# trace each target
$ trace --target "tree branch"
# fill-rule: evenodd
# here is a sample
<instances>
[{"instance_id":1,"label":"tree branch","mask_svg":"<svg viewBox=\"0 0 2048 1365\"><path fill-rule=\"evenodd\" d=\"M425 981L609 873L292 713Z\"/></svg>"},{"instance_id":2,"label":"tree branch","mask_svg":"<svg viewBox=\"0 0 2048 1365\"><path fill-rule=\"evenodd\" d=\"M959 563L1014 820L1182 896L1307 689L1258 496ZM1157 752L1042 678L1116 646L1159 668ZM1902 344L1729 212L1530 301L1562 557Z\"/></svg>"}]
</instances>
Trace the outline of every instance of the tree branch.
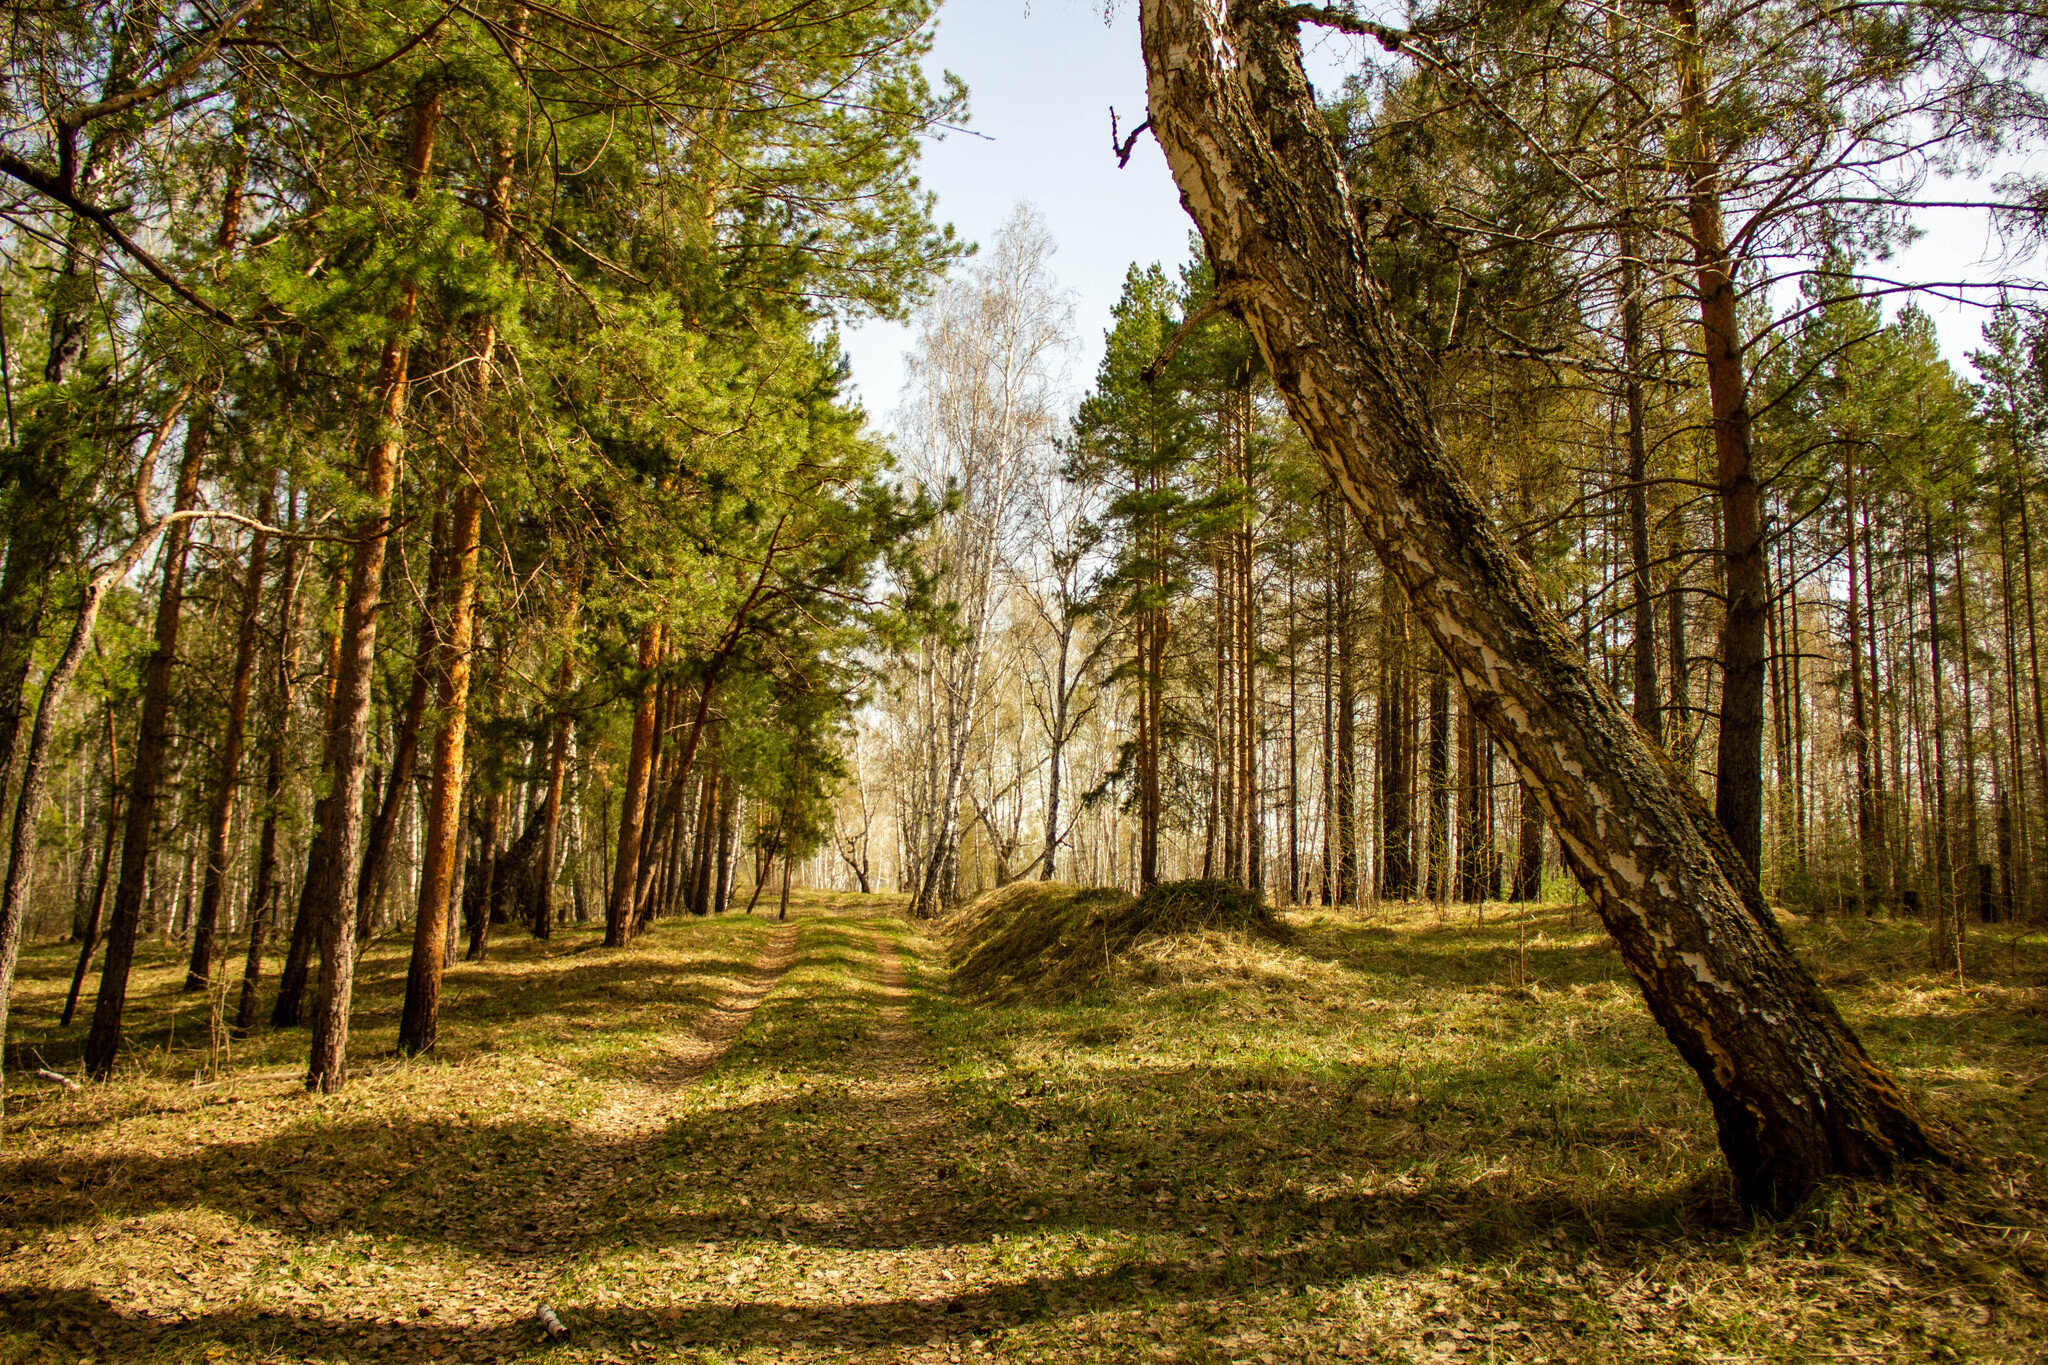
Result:
<instances>
[{"instance_id":1,"label":"tree branch","mask_svg":"<svg viewBox=\"0 0 2048 1365\"><path fill-rule=\"evenodd\" d=\"M93 224L127 255L174 292L213 321L227 325L236 325L234 317L207 300L182 281L123 230L108 212L81 199L72 187L69 176L54 175L21 159L10 152L0 149L0 171L44 195L48 199Z\"/></svg>"},{"instance_id":2,"label":"tree branch","mask_svg":"<svg viewBox=\"0 0 2048 1365\"><path fill-rule=\"evenodd\" d=\"M212 36L202 43L180 64L155 81L81 107L55 119L60 142L69 144L87 124L157 98L184 83L219 50L228 33L254 14L268 0L245 0L244 4L215 27Z\"/></svg>"},{"instance_id":3,"label":"tree branch","mask_svg":"<svg viewBox=\"0 0 2048 1365\"><path fill-rule=\"evenodd\" d=\"M1140 136L1151 129L1152 125L1149 118L1140 123L1128 137L1119 141L1119 121L1114 106L1110 107L1112 152L1117 158L1119 170L1126 167Z\"/></svg>"}]
</instances>

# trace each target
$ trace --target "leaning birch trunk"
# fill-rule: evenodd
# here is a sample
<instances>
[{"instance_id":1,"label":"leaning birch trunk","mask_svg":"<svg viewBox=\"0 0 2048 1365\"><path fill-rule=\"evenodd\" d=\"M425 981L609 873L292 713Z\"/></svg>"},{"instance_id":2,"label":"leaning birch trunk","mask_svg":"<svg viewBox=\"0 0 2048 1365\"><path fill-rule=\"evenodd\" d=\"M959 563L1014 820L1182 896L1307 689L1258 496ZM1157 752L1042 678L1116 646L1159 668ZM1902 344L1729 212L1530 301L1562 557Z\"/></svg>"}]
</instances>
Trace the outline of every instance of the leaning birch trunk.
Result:
<instances>
[{"instance_id":1,"label":"leaning birch trunk","mask_svg":"<svg viewBox=\"0 0 2048 1365\"><path fill-rule=\"evenodd\" d=\"M1216 271L1219 288L1255 336L1291 412L1343 491L1388 573L1402 584L1422 624L1454 668L1474 710L1540 797L1573 871L1608 927L1657 1020L1704 1085L1741 1198L1753 1207L1786 1208L1831 1175L1891 1175L1906 1161L1963 1162L1959 1140L1925 1123L1890 1075L1873 1061L1796 958L1738 854L1691 787L1584 665L1534 584L1444 453L1413 376L1413 346L1390 325L1385 290L1370 269L1341 166L1301 67L1296 10L1205 0L1143 0L1141 16L1151 122Z\"/></svg>"}]
</instances>

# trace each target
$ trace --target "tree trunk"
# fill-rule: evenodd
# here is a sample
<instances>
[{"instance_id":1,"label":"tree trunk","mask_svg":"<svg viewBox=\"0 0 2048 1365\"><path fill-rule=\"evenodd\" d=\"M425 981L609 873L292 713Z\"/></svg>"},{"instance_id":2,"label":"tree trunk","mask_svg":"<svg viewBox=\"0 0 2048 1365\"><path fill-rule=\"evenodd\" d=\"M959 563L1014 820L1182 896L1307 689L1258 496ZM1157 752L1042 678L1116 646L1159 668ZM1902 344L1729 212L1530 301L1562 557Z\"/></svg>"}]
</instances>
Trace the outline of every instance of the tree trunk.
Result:
<instances>
[{"instance_id":1,"label":"tree trunk","mask_svg":"<svg viewBox=\"0 0 2048 1365\"><path fill-rule=\"evenodd\" d=\"M331 803L325 794L314 801L311 837L307 849L306 867L301 881L286 957L280 973L279 994L273 1006L272 1023L275 1028L295 1027L303 1022L304 998L314 941L314 925L307 912L312 887L320 880L328 844L324 836ZM325 746L332 736L331 715L335 702L335 685L339 671L339 635L331 631L323 631L326 685L322 710L323 770L331 768L331 753ZM343 582L338 578L330 586L328 601L339 596Z\"/></svg>"},{"instance_id":2,"label":"tree trunk","mask_svg":"<svg viewBox=\"0 0 2048 1365\"><path fill-rule=\"evenodd\" d=\"M1073 627L1070 616L1058 623L1059 635L1049 707L1051 714L1049 741L1047 800L1044 845L1040 877L1043 881L1054 881L1059 832L1062 771L1067 728L1068 693L1067 676ZM864 893L866 888L866 879L863 873L861 879Z\"/></svg>"},{"instance_id":3,"label":"tree trunk","mask_svg":"<svg viewBox=\"0 0 2048 1365\"><path fill-rule=\"evenodd\" d=\"M1674 760L1688 773L1692 769L1696 748L1692 731L1691 680L1687 640L1685 573L1681 544L1679 566L1674 572L1669 592L1668 639L1669 700L1664 729L1666 746Z\"/></svg>"},{"instance_id":4,"label":"tree trunk","mask_svg":"<svg viewBox=\"0 0 2048 1365\"><path fill-rule=\"evenodd\" d=\"M1517 783L1520 794L1520 815L1517 859L1510 899L1520 903L1534 903L1540 899L1543 857L1543 830L1540 797L1527 783Z\"/></svg>"},{"instance_id":5,"label":"tree trunk","mask_svg":"<svg viewBox=\"0 0 2048 1365\"><path fill-rule=\"evenodd\" d=\"M108 802L97 875L89 909L80 943L79 957L60 1019L60 1027L68 1028L71 1024L84 979L99 941L108 888L115 836L119 828L122 789L112 707L110 703L106 710L109 774Z\"/></svg>"},{"instance_id":6,"label":"tree trunk","mask_svg":"<svg viewBox=\"0 0 2048 1365\"><path fill-rule=\"evenodd\" d=\"M397 1047L402 1055L418 1055L431 1049L436 1041L441 980L452 939L451 897L460 894L468 698L475 627L476 572L486 469L485 411L494 373L495 317L474 319L475 363L467 383L459 388L456 418L464 463L450 516L448 541L440 562L447 616L438 631L437 698L439 716L428 793L414 933ZM485 242L501 255L508 240L515 141L501 131L492 144L492 175L486 201ZM523 50L530 12L524 4L514 4L508 35L510 55L516 64Z\"/></svg>"},{"instance_id":7,"label":"tree trunk","mask_svg":"<svg viewBox=\"0 0 2048 1365\"><path fill-rule=\"evenodd\" d=\"M1440 662L1430 670L1428 735L1427 744L1429 815L1425 899L1435 903L1445 900L1449 890L1451 846L1449 819L1451 794L1450 741L1450 693L1448 669Z\"/></svg>"},{"instance_id":8,"label":"tree trunk","mask_svg":"<svg viewBox=\"0 0 2048 1365\"><path fill-rule=\"evenodd\" d=\"M1627 508L1633 603L1633 651L1632 715L1652 740L1662 739L1655 631L1655 603L1651 585L1646 418L1641 369L1643 362L1641 262L1636 232L1630 227L1620 237L1623 340L1623 388L1627 434Z\"/></svg>"},{"instance_id":9,"label":"tree trunk","mask_svg":"<svg viewBox=\"0 0 2048 1365\"><path fill-rule=\"evenodd\" d=\"M558 703L562 709L555 718L550 748L548 785L545 800L545 832L541 858L540 885L533 928L535 936L545 939L550 937L554 918L554 890L559 857L559 827L569 742L574 718L568 704L568 694L573 678L573 647L565 645L557 685Z\"/></svg>"},{"instance_id":10,"label":"tree trunk","mask_svg":"<svg viewBox=\"0 0 2048 1365\"><path fill-rule=\"evenodd\" d=\"M465 884L464 905L468 940L465 961L480 962L487 960L490 927L499 891L497 875L498 849L503 793L494 791L486 795L480 840L481 847L478 857L478 873L475 884Z\"/></svg>"},{"instance_id":11,"label":"tree trunk","mask_svg":"<svg viewBox=\"0 0 2048 1365\"><path fill-rule=\"evenodd\" d=\"M93 1019L84 1054L85 1070L94 1079L107 1079L121 1049L126 993L142 916L148 858L168 740L172 686L191 522L179 521L170 526L163 542L160 592L155 621L154 648L145 666L145 681L122 840L121 862L107 934L106 953ZM196 411L186 427L186 443L175 495L175 511L192 510L207 446L205 420Z\"/></svg>"},{"instance_id":12,"label":"tree trunk","mask_svg":"<svg viewBox=\"0 0 2048 1365\"><path fill-rule=\"evenodd\" d=\"M2020 535L2021 596L2025 621L2037 788L2041 792L2044 809L2048 809L2048 687L2045 687L2041 662L2031 531L2030 498L2025 469L2015 471L2014 484Z\"/></svg>"},{"instance_id":13,"label":"tree trunk","mask_svg":"<svg viewBox=\"0 0 2048 1365\"><path fill-rule=\"evenodd\" d=\"M330 711L331 779L328 822L321 832L329 847L319 881L312 884L309 910L321 955L306 1086L330 1094L344 1086L356 944L353 892L357 875L375 643L382 579L408 399L408 336L417 299L418 282L405 284L378 367L376 421L361 481L363 500L343 612L335 702ZM416 92L407 119L406 196L415 198L430 166L440 117L439 88L422 88Z\"/></svg>"},{"instance_id":14,"label":"tree trunk","mask_svg":"<svg viewBox=\"0 0 2048 1365\"><path fill-rule=\"evenodd\" d=\"M1358 810L1357 741L1356 576L1351 550L1349 517L1340 505L1334 509L1333 528L1336 550L1336 614L1335 627L1336 669L1335 766L1336 902L1341 905L1356 905L1361 901ZM1384 874L1385 855L1383 850L1381 865ZM1382 656L1383 692L1385 660Z\"/></svg>"},{"instance_id":15,"label":"tree trunk","mask_svg":"<svg viewBox=\"0 0 2048 1365\"><path fill-rule=\"evenodd\" d=\"M1137 640L1140 657L1140 819L1138 861L1138 884L1141 891L1159 883L1159 838L1163 814L1161 771L1163 743L1161 733L1164 715L1164 666L1168 627L1167 614L1161 605L1142 609Z\"/></svg>"},{"instance_id":16,"label":"tree trunk","mask_svg":"<svg viewBox=\"0 0 2048 1365\"><path fill-rule=\"evenodd\" d=\"M1892 1078L1872 1061L1799 961L1758 893L1746 860L1609 690L1592 677L1536 588L1445 453L1416 386L1412 345L1390 327L1384 289L1371 273L1338 159L1302 69L1296 28L1278 12L1255 8L1230 25L1209 0L1146 0L1141 11L1152 122L1224 289L1251 330L1294 417L1341 485L1386 569L1404 586L1417 616L1456 671L1472 706L1540 797L1573 868L1644 991L1649 1008L1705 1086L1740 1196L1753 1207L1788 1208L1830 1175L1887 1175L1909 1160L1962 1161L1959 1140L1924 1123Z\"/></svg>"},{"instance_id":17,"label":"tree trunk","mask_svg":"<svg viewBox=\"0 0 2048 1365\"><path fill-rule=\"evenodd\" d=\"M1961 971L1961 917L1955 881L1948 788L1948 760L1937 564L1931 511L1923 506L1923 546L1925 565L1929 651L1929 688L1932 744L1933 821L1929 843L1935 883L1929 939L1931 965L1938 971Z\"/></svg>"},{"instance_id":18,"label":"tree trunk","mask_svg":"<svg viewBox=\"0 0 2048 1365\"><path fill-rule=\"evenodd\" d=\"M1299 807L1300 798L1299 737L1298 619L1296 609L1296 562L1290 549L1288 556L1288 608L1286 634L1288 681L1288 722L1287 731L1288 775L1287 798L1288 882L1287 905L1302 904Z\"/></svg>"},{"instance_id":19,"label":"tree trunk","mask_svg":"<svg viewBox=\"0 0 2048 1365\"><path fill-rule=\"evenodd\" d=\"M1687 213L1692 245L1719 484L1726 608L1721 647L1723 680L1717 757L1716 814L1754 877L1761 869L1762 759L1768 592L1759 489L1752 462L1751 427L1733 263L1724 232L1720 194L1721 169L1714 144L1697 0L1670 0L1670 11L1677 24L1679 107L1683 141L1690 144L1680 169L1687 186Z\"/></svg>"},{"instance_id":20,"label":"tree trunk","mask_svg":"<svg viewBox=\"0 0 2048 1365\"><path fill-rule=\"evenodd\" d=\"M1772 603L1766 613L1767 635L1767 661L1766 674L1770 707L1770 728L1775 767L1776 818L1774 822L1772 899L1782 903L1786 897L1787 876L1792 872L1788 843L1794 824L1790 711L1787 695L1787 648L1782 598Z\"/></svg>"},{"instance_id":21,"label":"tree trunk","mask_svg":"<svg viewBox=\"0 0 2048 1365\"><path fill-rule=\"evenodd\" d=\"M1882 859L1881 832L1878 827L1869 739L1872 727L1864 680L1856 495L1857 447L1851 442L1845 446L1844 467L1845 505L1845 545L1847 553L1848 592L1845 616L1850 684L1851 721L1844 738L1854 764L1856 794L1856 823L1859 857L1859 883L1863 914L1875 913L1879 890L1878 869Z\"/></svg>"},{"instance_id":22,"label":"tree trunk","mask_svg":"<svg viewBox=\"0 0 2048 1365\"><path fill-rule=\"evenodd\" d=\"M1393 900L1410 900L1416 889L1414 834L1412 717L1408 657L1408 609L1400 583L1392 573L1382 578L1381 610L1382 672L1383 678L1379 735L1381 813L1380 895ZM1370 527L1360 519L1359 524L1370 538Z\"/></svg>"},{"instance_id":23,"label":"tree trunk","mask_svg":"<svg viewBox=\"0 0 2048 1365\"><path fill-rule=\"evenodd\" d=\"M642 831L648 792L655 725L656 687L651 675L659 659L660 627L651 623L643 628L639 649L640 692L635 711L620 817L615 869L607 909L605 947L627 947L635 928L635 898Z\"/></svg>"},{"instance_id":24,"label":"tree trunk","mask_svg":"<svg viewBox=\"0 0 2048 1365\"><path fill-rule=\"evenodd\" d=\"M427 800L415 929L397 1047L403 1055L419 1055L432 1049L437 1036L440 989L453 925L451 906L462 858L462 818L466 768L467 717L475 630L476 575L484 491L474 480L465 480L458 488L447 523L443 567L443 602L436 669L439 725L435 738Z\"/></svg>"},{"instance_id":25,"label":"tree trunk","mask_svg":"<svg viewBox=\"0 0 2048 1365\"><path fill-rule=\"evenodd\" d=\"M721 778L718 824L718 854L713 914L723 914L728 907L732 888L732 871L736 832L736 806L738 798L737 784L731 777ZM856 869L862 893L868 893L868 880L864 866Z\"/></svg>"},{"instance_id":26,"label":"tree trunk","mask_svg":"<svg viewBox=\"0 0 2048 1365\"><path fill-rule=\"evenodd\" d=\"M162 529L162 522L145 530L113 567L100 571L88 581L66 646L45 679L19 781L7 857L4 888L0 888L0 1053L3 1057L13 981L28 900L27 890L42 794L47 781L47 757L50 738L67 698L68 691L93 635L106 592L132 569ZM0 1113L5 1107L4 1068L0 1068ZM173 523L172 532L182 530L188 523Z\"/></svg>"},{"instance_id":27,"label":"tree trunk","mask_svg":"<svg viewBox=\"0 0 2048 1365\"><path fill-rule=\"evenodd\" d=\"M185 988L188 992L205 988L214 968L216 927L227 874L227 846L243 749L249 699L256 661L261 590L267 562L268 534L259 530L253 534L243 589L243 602L218 771L208 807L203 887ZM274 509L268 492L259 500L258 520L268 522Z\"/></svg>"},{"instance_id":28,"label":"tree trunk","mask_svg":"<svg viewBox=\"0 0 2048 1365\"><path fill-rule=\"evenodd\" d=\"M1877 748L1880 730L1878 710L1883 694L1880 682L1876 572L1867 500L1858 512L1864 549L1863 566L1865 624L1868 641L1869 678L1871 687L1872 725L1866 736L1866 747ZM1884 751L1872 754L1873 792L1879 835L1880 868L1877 879L1880 892L1896 899L1897 891L1895 865L1890 853L1885 774ZM1889 751L1892 763L1897 763L1900 750L1897 740L1897 706L1888 707L1891 728ZM1901 784L1894 779L1888 789L1894 792L1901 791Z\"/></svg>"},{"instance_id":29,"label":"tree trunk","mask_svg":"<svg viewBox=\"0 0 2048 1365\"><path fill-rule=\"evenodd\" d=\"M1971 637L1968 610L1970 591L1964 551L1965 534L1958 534L1952 544L1957 620L1957 655L1960 678L1963 719L1961 730L1962 754L1961 787L1964 815L1965 866L1968 870L1966 902L1981 922L1990 922L1990 889L1984 873L1978 817L1979 801ZM1960 905L1955 919L1959 950L1963 932L1964 911Z\"/></svg>"},{"instance_id":30,"label":"tree trunk","mask_svg":"<svg viewBox=\"0 0 2048 1365\"><path fill-rule=\"evenodd\" d=\"M1214 557L1214 571L1212 659L1211 767L1208 806L1205 821L1203 879L1218 875L1219 822L1230 799L1234 766L1235 738L1232 726L1233 691L1228 680L1226 642L1229 632L1230 591L1235 577L1227 572L1225 546L1217 545ZM1235 842L1225 835L1222 876L1229 877L1235 874Z\"/></svg>"},{"instance_id":31,"label":"tree trunk","mask_svg":"<svg viewBox=\"0 0 2048 1365\"><path fill-rule=\"evenodd\" d=\"M1998 502L2000 584L2005 703L2004 784L2001 806L2001 866L2006 870L2002 911L2009 920L2018 908L2020 888L2031 887L2031 850L2026 833L2030 825L2026 772L2024 729L2020 712L2016 601L2010 537L2010 492L2002 478Z\"/></svg>"},{"instance_id":32,"label":"tree trunk","mask_svg":"<svg viewBox=\"0 0 2048 1365\"><path fill-rule=\"evenodd\" d=\"M683 706L681 686L664 681L656 691L655 720L648 764L649 814L644 821L634 899L638 924L644 924L652 918L654 886L665 870L666 856L671 846L669 838L681 818L680 804L686 793L686 779L679 766L665 761L665 739L676 726Z\"/></svg>"},{"instance_id":33,"label":"tree trunk","mask_svg":"<svg viewBox=\"0 0 2048 1365\"><path fill-rule=\"evenodd\" d=\"M1488 765L1481 757L1487 750L1476 716L1469 700L1459 711L1459 832L1455 899L1463 904L1484 901L1488 870L1485 810L1490 805L1489 774L1481 770Z\"/></svg>"},{"instance_id":34,"label":"tree trunk","mask_svg":"<svg viewBox=\"0 0 2048 1365\"><path fill-rule=\"evenodd\" d=\"M1237 643L1234 650L1238 673L1238 764L1237 787L1245 887L1257 898L1264 900L1264 829L1259 798L1259 727L1260 695L1257 671L1259 621L1256 597L1256 539L1253 528L1251 500L1255 497L1250 460L1252 409L1250 381L1247 372L1232 395L1237 414L1233 439L1247 506L1240 512L1235 541Z\"/></svg>"},{"instance_id":35,"label":"tree trunk","mask_svg":"<svg viewBox=\"0 0 2048 1365\"><path fill-rule=\"evenodd\" d=\"M793 842L785 841L782 860L782 876L777 920L782 921L787 919L791 893L791 881L793 858Z\"/></svg>"},{"instance_id":36,"label":"tree trunk","mask_svg":"<svg viewBox=\"0 0 2048 1365\"><path fill-rule=\"evenodd\" d=\"M701 808L693 840L694 847L692 862L693 876L690 891L690 911L700 916L712 913L716 863L716 834L718 778L715 765L701 778Z\"/></svg>"},{"instance_id":37,"label":"tree trunk","mask_svg":"<svg viewBox=\"0 0 2048 1365\"><path fill-rule=\"evenodd\" d=\"M1326 485L1318 494L1323 544L1324 579L1322 596L1321 681L1322 716L1321 749L1322 844L1319 873L1319 903L1333 907L1342 902L1339 892L1337 834L1338 784L1336 704L1337 685L1336 642L1339 630L1339 572L1336 539L1335 515L1338 511L1333 486Z\"/></svg>"},{"instance_id":38,"label":"tree trunk","mask_svg":"<svg viewBox=\"0 0 2048 1365\"><path fill-rule=\"evenodd\" d=\"M437 573L430 571L427 595L428 609L423 615L409 689L403 705L384 792L370 825L356 884L355 908L358 938L368 935L396 833L399 811L413 785L420 733L432 677L436 642L431 607L438 596Z\"/></svg>"}]
</instances>

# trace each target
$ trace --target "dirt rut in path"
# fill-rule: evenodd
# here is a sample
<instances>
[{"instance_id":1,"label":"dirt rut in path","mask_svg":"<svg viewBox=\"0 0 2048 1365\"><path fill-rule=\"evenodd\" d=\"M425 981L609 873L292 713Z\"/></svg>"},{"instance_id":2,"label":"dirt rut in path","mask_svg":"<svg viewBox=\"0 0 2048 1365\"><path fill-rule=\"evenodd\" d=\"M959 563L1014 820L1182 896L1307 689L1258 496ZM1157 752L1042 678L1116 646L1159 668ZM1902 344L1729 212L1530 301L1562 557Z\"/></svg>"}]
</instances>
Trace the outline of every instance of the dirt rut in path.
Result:
<instances>
[{"instance_id":1,"label":"dirt rut in path","mask_svg":"<svg viewBox=\"0 0 2048 1365\"><path fill-rule=\"evenodd\" d=\"M776 930L744 984L720 997L689 1031L675 1034L645 1068L641 1078L617 1083L607 1103L578 1124L567 1171L562 1173L559 1219L533 1230L532 1259L509 1270L502 1279L508 1299L529 1301L508 1303L512 1320L530 1317L538 1298L544 1296L559 1272L562 1258L604 1227L593 1211L645 1158L672 1118L682 1090L717 1064L785 974L796 956L796 925Z\"/></svg>"},{"instance_id":2,"label":"dirt rut in path","mask_svg":"<svg viewBox=\"0 0 2048 1365\"><path fill-rule=\"evenodd\" d=\"M726 1068L715 1094L698 1092L695 1111L680 1116L645 1178L658 1208L627 1242L585 1266L573 1283L574 1313L597 1353L646 1342L650 1359L816 1361L938 1359L989 1344L988 1332L1001 1327L1011 1294L985 1217L962 1214L955 1168L972 1136L951 1104L913 1014L910 965L891 928L852 914L808 919L803 962L757 1021L747 1065Z\"/></svg>"}]
</instances>

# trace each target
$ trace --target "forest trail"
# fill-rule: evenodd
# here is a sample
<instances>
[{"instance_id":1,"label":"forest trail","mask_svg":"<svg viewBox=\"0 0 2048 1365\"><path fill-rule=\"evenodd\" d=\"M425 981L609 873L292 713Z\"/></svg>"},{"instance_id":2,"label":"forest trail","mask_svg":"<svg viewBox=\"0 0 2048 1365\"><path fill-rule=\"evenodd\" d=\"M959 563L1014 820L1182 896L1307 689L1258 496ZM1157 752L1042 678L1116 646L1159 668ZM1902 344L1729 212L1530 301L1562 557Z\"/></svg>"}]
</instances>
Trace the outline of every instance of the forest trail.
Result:
<instances>
[{"instance_id":1,"label":"forest trail","mask_svg":"<svg viewBox=\"0 0 2048 1365\"><path fill-rule=\"evenodd\" d=\"M657 926L630 967L584 943L501 944L492 964L455 968L451 991L495 983L455 1020L504 1012L518 1020L525 1052L454 1029L431 1064L360 1058L356 1084L341 1098L310 1100L282 1068L256 1066L188 1087L161 1076L18 1105L0 1180L0 1326L28 1329L53 1361L287 1360L501 1361L543 1351L550 1359L715 1358L756 1347L788 1359L957 1357L967 1326L962 1262L943 1248L957 1224L942 1152L952 1123L916 1023L902 920L831 897L784 924L739 918ZM577 1051L579 1038L631 1022L629 1049ZM571 1327L567 1343L545 1343L535 1314L544 1301Z\"/></svg>"},{"instance_id":2,"label":"forest trail","mask_svg":"<svg viewBox=\"0 0 2048 1365\"><path fill-rule=\"evenodd\" d=\"M651 1048L642 1077L614 1082L604 1105L579 1124L559 1163L555 1215L542 1222L530 1244L538 1254L505 1263L497 1280L498 1315L510 1331L536 1316L538 1303L548 1301L565 1260L572 1259L602 1222L591 1214L632 1170L649 1155L674 1116L680 1092L718 1063L796 958L797 925L778 926L745 982L723 993L705 1012Z\"/></svg>"}]
</instances>

